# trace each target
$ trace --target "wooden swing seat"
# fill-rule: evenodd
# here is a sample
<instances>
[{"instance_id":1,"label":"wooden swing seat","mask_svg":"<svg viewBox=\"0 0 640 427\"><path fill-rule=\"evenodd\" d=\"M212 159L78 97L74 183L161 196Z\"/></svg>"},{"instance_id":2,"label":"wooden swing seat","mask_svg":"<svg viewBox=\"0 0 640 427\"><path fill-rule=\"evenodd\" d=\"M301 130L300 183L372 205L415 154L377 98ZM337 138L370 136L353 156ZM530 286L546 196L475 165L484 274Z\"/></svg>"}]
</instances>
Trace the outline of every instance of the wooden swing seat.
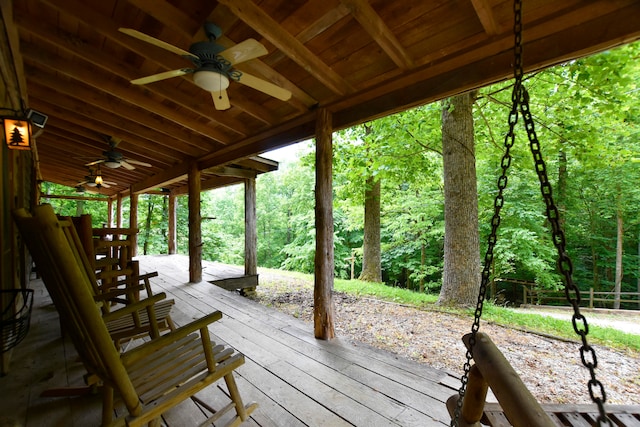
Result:
<instances>
[{"instance_id":1,"label":"wooden swing seat","mask_svg":"<svg viewBox=\"0 0 640 427\"><path fill-rule=\"evenodd\" d=\"M459 427L478 427L482 425L497 427L554 427L559 426L588 427L596 424L598 410L596 406L587 404L559 405L555 404L541 405L531 394L508 361L486 334L478 332L473 350L473 358L475 363L471 368L458 422ZM640 405L606 405L606 411L615 426L640 427ZM459 395L455 394L448 399L447 407L452 418L454 418ZM485 403L487 392L490 387L499 403ZM463 336L463 341L469 350L471 334Z\"/></svg>"}]
</instances>

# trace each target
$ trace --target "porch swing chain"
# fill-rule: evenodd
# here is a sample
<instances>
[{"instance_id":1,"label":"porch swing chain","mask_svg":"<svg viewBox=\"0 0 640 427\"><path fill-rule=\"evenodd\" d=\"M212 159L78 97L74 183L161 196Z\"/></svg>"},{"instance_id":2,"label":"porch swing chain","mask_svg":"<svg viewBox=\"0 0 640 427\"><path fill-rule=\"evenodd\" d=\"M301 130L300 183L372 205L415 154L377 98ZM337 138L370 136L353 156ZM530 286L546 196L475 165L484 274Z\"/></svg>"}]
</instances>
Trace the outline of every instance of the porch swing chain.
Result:
<instances>
[{"instance_id":1,"label":"porch swing chain","mask_svg":"<svg viewBox=\"0 0 640 427\"><path fill-rule=\"evenodd\" d=\"M491 221L491 230L485 255L478 297L469 342L459 394L451 426L458 426L464 397L466 392L477 333L480 327L480 322L487 290L491 277L491 268L493 264L494 250L497 240L497 231L501 220L500 213L504 203L503 192L507 185L507 171L510 166L512 158L510 152L515 142L515 129L518 119L518 109L521 112L536 170L540 183L541 193L546 206L547 219L551 225L553 242L558 254L558 267L564 279L565 297L573 308L572 323L574 331L581 339L580 355L582 364L588 369L590 376L588 387L590 398L597 405L599 414L597 418L598 426L606 425L613 426L612 422L607 416L604 406L606 395L603 384L596 377L597 357L594 349L587 343L588 325L587 320L580 312L581 297L578 287L574 284L572 276L573 268L571 260L566 252L564 231L560 228L559 212L553 200L551 187L541 152L529 106L529 95L522 83L524 73L522 55L522 0L514 0L514 85L512 93L512 107L508 117L509 130L505 137L504 144L505 149L501 162L502 173L497 182L498 192L494 200L494 214Z\"/></svg>"}]
</instances>

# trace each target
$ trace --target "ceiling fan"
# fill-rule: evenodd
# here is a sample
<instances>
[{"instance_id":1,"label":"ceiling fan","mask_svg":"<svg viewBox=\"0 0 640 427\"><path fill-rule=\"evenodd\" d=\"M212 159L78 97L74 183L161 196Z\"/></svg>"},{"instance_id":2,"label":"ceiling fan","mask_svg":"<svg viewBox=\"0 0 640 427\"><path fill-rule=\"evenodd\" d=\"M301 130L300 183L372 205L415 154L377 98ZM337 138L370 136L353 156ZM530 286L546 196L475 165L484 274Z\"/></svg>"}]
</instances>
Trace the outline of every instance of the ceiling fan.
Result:
<instances>
[{"instance_id":1,"label":"ceiling fan","mask_svg":"<svg viewBox=\"0 0 640 427\"><path fill-rule=\"evenodd\" d=\"M101 173L99 165L95 171L91 168L89 168L89 175L85 176L85 180L77 183L75 186L76 190L83 188L85 185L89 187L103 188L109 188L113 185L117 185L117 183L110 181L103 180Z\"/></svg>"},{"instance_id":2,"label":"ceiling fan","mask_svg":"<svg viewBox=\"0 0 640 427\"><path fill-rule=\"evenodd\" d=\"M195 68L185 68L164 72L133 80L130 83L141 85L193 73L193 80L196 85L212 94L216 110L225 110L230 108L229 98L226 90L232 80L245 85L281 100L286 101L291 98L291 92L267 81L233 68L236 64L268 54L265 47L254 39L248 39L226 50L223 46L215 42L222 34L221 28L207 21L204 25L204 30L209 40L193 43L187 51L133 29L125 28L120 28L119 31L146 42L162 48L190 60Z\"/></svg>"},{"instance_id":3,"label":"ceiling fan","mask_svg":"<svg viewBox=\"0 0 640 427\"><path fill-rule=\"evenodd\" d=\"M129 170L135 169L135 165L149 167L153 166L148 163L131 159L125 158L122 153L116 150L117 145L119 141L114 138L107 138L109 145L109 150L103 152L104 158L85 164L85 166L92 166L100 164L103 164L108 167L113 169L118 168L121 166Z\"/></svg>"}]
</instances>

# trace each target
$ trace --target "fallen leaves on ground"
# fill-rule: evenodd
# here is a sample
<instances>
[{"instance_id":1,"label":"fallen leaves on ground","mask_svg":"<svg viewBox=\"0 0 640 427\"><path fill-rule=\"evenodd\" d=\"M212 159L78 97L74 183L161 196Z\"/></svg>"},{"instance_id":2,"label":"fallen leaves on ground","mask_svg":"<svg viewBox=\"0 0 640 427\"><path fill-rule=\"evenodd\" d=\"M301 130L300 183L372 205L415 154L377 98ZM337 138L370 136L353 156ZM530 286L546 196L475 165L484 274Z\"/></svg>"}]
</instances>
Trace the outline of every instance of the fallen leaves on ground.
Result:
<instances>
[{"instance_id":1,"label":"fallen leaves on ground","mask_svg":"<svg viewBox=\"0 0 640 427\"><path fill-rule=\"evenodd\" d=\"M462 374L462 367L465 361L465 349L460 338L471 330L472 319L435 311L427 311L399 304L386 302L369 297L358 297L334 291L336 335L358 341L452 373L458 376ZM534 396L542 403L590 403L587 386L588 372L581 364L578 342L569 342L483 322L480 330L488 334L512 365ZM597 377L603 384L607 394L607 402L613 404L640 404L640 354L602 347L596 347L598 365L596 372ZM311 324L313 313L313 284L303 280L261 272L260 281L255 298L258 302L289 314Z\"/></svg>"}]
</instances>

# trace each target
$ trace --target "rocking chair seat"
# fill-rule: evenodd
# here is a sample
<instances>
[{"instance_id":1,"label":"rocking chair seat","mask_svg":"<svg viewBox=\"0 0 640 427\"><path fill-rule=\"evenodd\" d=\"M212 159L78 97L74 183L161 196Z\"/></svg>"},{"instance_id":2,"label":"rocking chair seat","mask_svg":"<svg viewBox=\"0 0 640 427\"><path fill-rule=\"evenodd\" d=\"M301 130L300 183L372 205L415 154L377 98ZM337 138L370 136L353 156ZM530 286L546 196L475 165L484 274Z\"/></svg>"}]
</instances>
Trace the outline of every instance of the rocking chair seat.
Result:
<instances>
[{"instance_id":1,"label":"rocking chair seat","mask_svg":"<svg viewBox=\"0 0 640 427\"><path fill-rule=\"evenodd\" d=\"M50 205L35 207L33 217L22 208L14 212L14 219L41 273L44 282L58 311L65 331L71 339L87 371L101 381L103 399L102 426L160 426L160 418L163 413L217 381L223 379L229 392L229 403L213 415L205 425L217 421L225 412L234 411L228 425L237 425L246 420L257 404L244 405L233 376L233 371L244 362L244 356L227 347L211 342L208 326L223 316L217 311L151 340L123 353L117 351L91 290L91 276L79 256L80 251L73 247ZM113 419L115 395L126 410L126 414ZM137 304L146 304L142 301L125 307L121 310L138 310ZM152 300L165 297L160 294L147 299Z\"/></svg>"}]
</instances>

